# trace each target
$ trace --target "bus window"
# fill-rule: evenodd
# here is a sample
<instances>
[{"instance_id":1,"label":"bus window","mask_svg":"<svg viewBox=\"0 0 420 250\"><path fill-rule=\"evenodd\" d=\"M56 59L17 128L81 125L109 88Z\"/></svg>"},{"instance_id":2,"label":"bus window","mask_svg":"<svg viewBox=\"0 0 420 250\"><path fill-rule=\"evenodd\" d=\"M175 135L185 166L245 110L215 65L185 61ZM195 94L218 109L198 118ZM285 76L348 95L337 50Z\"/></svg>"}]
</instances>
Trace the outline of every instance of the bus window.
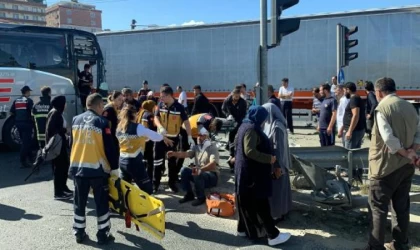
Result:
<instances>
[{"instance_id":1,"label":"bus window","mask_svg":"<svg viewBox=\"0 0 420 250\"><path fill-rule=\"evenodd\" d=\"M37 68L69 68L66 49L65 36L63 35L37 34L31 33L9 32L0 32L0 67L22 67L26 68L33 64Z\"/></svg>"}]
</instances>

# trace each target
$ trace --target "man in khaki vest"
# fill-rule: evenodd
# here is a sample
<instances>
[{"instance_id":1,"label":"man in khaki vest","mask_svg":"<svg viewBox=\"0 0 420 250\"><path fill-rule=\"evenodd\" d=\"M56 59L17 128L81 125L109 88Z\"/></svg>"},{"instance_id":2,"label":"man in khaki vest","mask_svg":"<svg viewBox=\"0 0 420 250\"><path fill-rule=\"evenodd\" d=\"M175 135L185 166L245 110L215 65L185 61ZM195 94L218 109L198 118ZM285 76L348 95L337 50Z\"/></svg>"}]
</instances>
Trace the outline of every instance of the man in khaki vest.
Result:
<instances>
[{"instance_id":1,"label":"man in khaki vest","mask_svg":"<svg viewBox=\"0 0 420 250\"><path fill-rule=\"evenodd\" d=\"M408 249L408 240L407 233L409 224L410 204L409 193L415 169L414 164L419 159L415 151L420 149L420 125L418 115L413 105L396 95L396 86L394 80L390 78L381 78L376 81L375 88L375 93L379 103L375 111L375 121L372 130L372 134L371 145L369 151L369 177L370 181L369 198L369 210L372 216L370 236L367 249ZM393 241L384 245L384 240L388 209L390 202L392 205L392 231Z\"/></svg>"}]
</instances>

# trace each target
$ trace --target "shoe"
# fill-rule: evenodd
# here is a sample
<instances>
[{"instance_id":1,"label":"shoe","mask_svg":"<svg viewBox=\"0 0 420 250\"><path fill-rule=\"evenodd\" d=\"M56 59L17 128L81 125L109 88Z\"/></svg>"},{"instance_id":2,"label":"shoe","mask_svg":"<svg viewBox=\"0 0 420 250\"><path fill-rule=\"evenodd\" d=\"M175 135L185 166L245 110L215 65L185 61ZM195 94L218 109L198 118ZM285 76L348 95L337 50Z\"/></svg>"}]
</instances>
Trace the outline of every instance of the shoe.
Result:
<instances>
[{"instance_id":1,"label":"shoe","mask_svg":"<svg viewBox=\"0 0 420 250\"><path fill-rule=\"evenodd\" d=\"M278 245L286 242L290 239L291 235L290 233L279 233L279 235L277 237L273 239L269 239L268 242L269 245L272 246Z\"/></svg>"},{"instance_id":2,"label":"shoe","mask_svg":"<svg viewBox=\"0 0 420 250\"><path fill-rule=\"evenodd\" d=\"M84 231L83 233L77 234L76 235L76 241L79 245L81 243L86 239L87 235Z\"/></svg>"},{"instance_id":3,"label":"shoe","mask_svg":"<svg viewBox=\"0 0 420 250\"><path fill-rule=\"evenodd\" d=\"M169 183L169 185L168 183L169 187L172 191L172 192L177 193L179 190L176 184L177 183Z\"/></svg>"},{"instance_id":4,"label":"shoe","mask_svg":"<svg viewBox=\"0 0 420 250\"><path fill-rule=\"evenodd\" d=\"M75 193L66 186L64 189L64 193L67 194L72 195Z\"/></svg>"},{"instance_id":5,"label":"shoe","mask_svg":"<svg viewBox=\"0 0 420 250\"><path fill-rule=\"evenodd\" d=\"M194 201L193 201L191 205L194 206L199 206L205 203L206 201L205 197L204 199L198 199Z\"/></svg>"},{"instance_id":6,"label":"shoe","mask_svg":"<svg viewBox=\"0 0 420 250\"><path fill-rule=\"evenodd\" d=\"M65 200L69 199L73 197L73 195L68 195L70 194L62 193L64 194L56 195L55 194L54 199L57 200Z\"/></svg>"},{"instance_id":7,"label":"shoe","mask_svg":"<svg viewBox=\"0 0 420 250\"><path fill-rule=\"evenodd\" d=\"M247 237L246 233L244 232L237 232L236 235L240 237Z\"/></svg>"},{"instance_id":8,"label":"shoe","mask_svg":"<svg viewBox=\"0 0 420 250\"><path fill-rule=\"evenodd\" d=\"M408 250L409 248L408 240L405 244L398 243L395 241L393 241L389 243L385 243L384 246L386 250Z\"/></svg>"},{"instance_id":9,"label":"shoe","mask_svg":"<svg viewBox=\"0 0 420 250\"><path fill-rule=\"evenodd\" d=\"M181 204L191 201L193 201L195 198L193 194L186 194L183 198L179 200L180 205Z\"/></svg>"},{"instance_id":10,"label":"shoe","mask_svg":"<svg viewBox=\"0 0 420 250\"><path fill-rule=\"evenodd\" d=\"M102 237L98 237L98 245L104 245L114 241L115 239L115 237L111 234L107 235L109 236Z\"/></svg>"}]
</instances>

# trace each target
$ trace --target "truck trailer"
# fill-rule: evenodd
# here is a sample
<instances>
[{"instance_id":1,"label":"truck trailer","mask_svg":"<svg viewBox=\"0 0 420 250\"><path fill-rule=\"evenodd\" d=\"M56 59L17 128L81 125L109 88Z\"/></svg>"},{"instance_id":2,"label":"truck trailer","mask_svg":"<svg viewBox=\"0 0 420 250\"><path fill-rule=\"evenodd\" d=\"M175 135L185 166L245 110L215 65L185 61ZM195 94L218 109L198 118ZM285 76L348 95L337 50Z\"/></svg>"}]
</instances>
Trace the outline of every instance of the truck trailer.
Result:
<instances>
[{"instance_id":1,"label":"truck trailer","mask_svg":"<svg viewBox=\"0 0 420 250\"><path fill-rule=\"evenodd\" d=\"M193 99L192 89L194 85L201 85L203 91L211 101L218 108L236 84L245 83L250 91L258 80L258 52L260 36L259 21L242 21L238 22L175 27L151 28L139 30L101 32L96 34L104 55L107 72L106 81L110 90L120 90L124 87L128 86L136 90L140 89L143 80L148 80L149 86L157 92L162 83L169 83L173 88L180 84L187 93L190 103ZM420 99L420 5L406 7L330 13L302 16L299 30L283 38L281 46L268 50L268 80L278 91L282 78L289 78L289 84L295 88L294 109L312 109L312 88L326 82L331 82L331 77L336 75L336 27L338 23L348 26L358 26L358 32L352 35L352 39L358 39L359 43L351 52L358 52L358 58L350 62L349 66L344 68L345 81L360 83L366 80L374 81L381 77L392 77L397 83L399 95L406 99L415 100ZM359 84L360 94L365 95L362 84Z\"/></svg>"}]
</instances>

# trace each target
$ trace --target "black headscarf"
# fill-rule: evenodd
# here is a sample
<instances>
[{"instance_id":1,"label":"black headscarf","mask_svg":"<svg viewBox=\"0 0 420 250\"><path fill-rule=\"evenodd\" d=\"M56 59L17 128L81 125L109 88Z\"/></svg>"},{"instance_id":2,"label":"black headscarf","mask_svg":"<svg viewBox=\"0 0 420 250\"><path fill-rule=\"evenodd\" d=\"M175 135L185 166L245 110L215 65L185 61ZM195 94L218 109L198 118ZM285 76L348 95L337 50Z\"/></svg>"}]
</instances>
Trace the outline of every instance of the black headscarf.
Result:
<instances>
[{"instance_id":1,"label":"black headscarf","mask_svg":"<svg viewBox=\"0 0 420 250\"><path fill-rule=\"evenodd\" d=\"M53 98L51 102L52 107L58 111L58 112L63 113L64 111L66 100L65 96L57 96Z\"/></svg>"}]
</instances>

